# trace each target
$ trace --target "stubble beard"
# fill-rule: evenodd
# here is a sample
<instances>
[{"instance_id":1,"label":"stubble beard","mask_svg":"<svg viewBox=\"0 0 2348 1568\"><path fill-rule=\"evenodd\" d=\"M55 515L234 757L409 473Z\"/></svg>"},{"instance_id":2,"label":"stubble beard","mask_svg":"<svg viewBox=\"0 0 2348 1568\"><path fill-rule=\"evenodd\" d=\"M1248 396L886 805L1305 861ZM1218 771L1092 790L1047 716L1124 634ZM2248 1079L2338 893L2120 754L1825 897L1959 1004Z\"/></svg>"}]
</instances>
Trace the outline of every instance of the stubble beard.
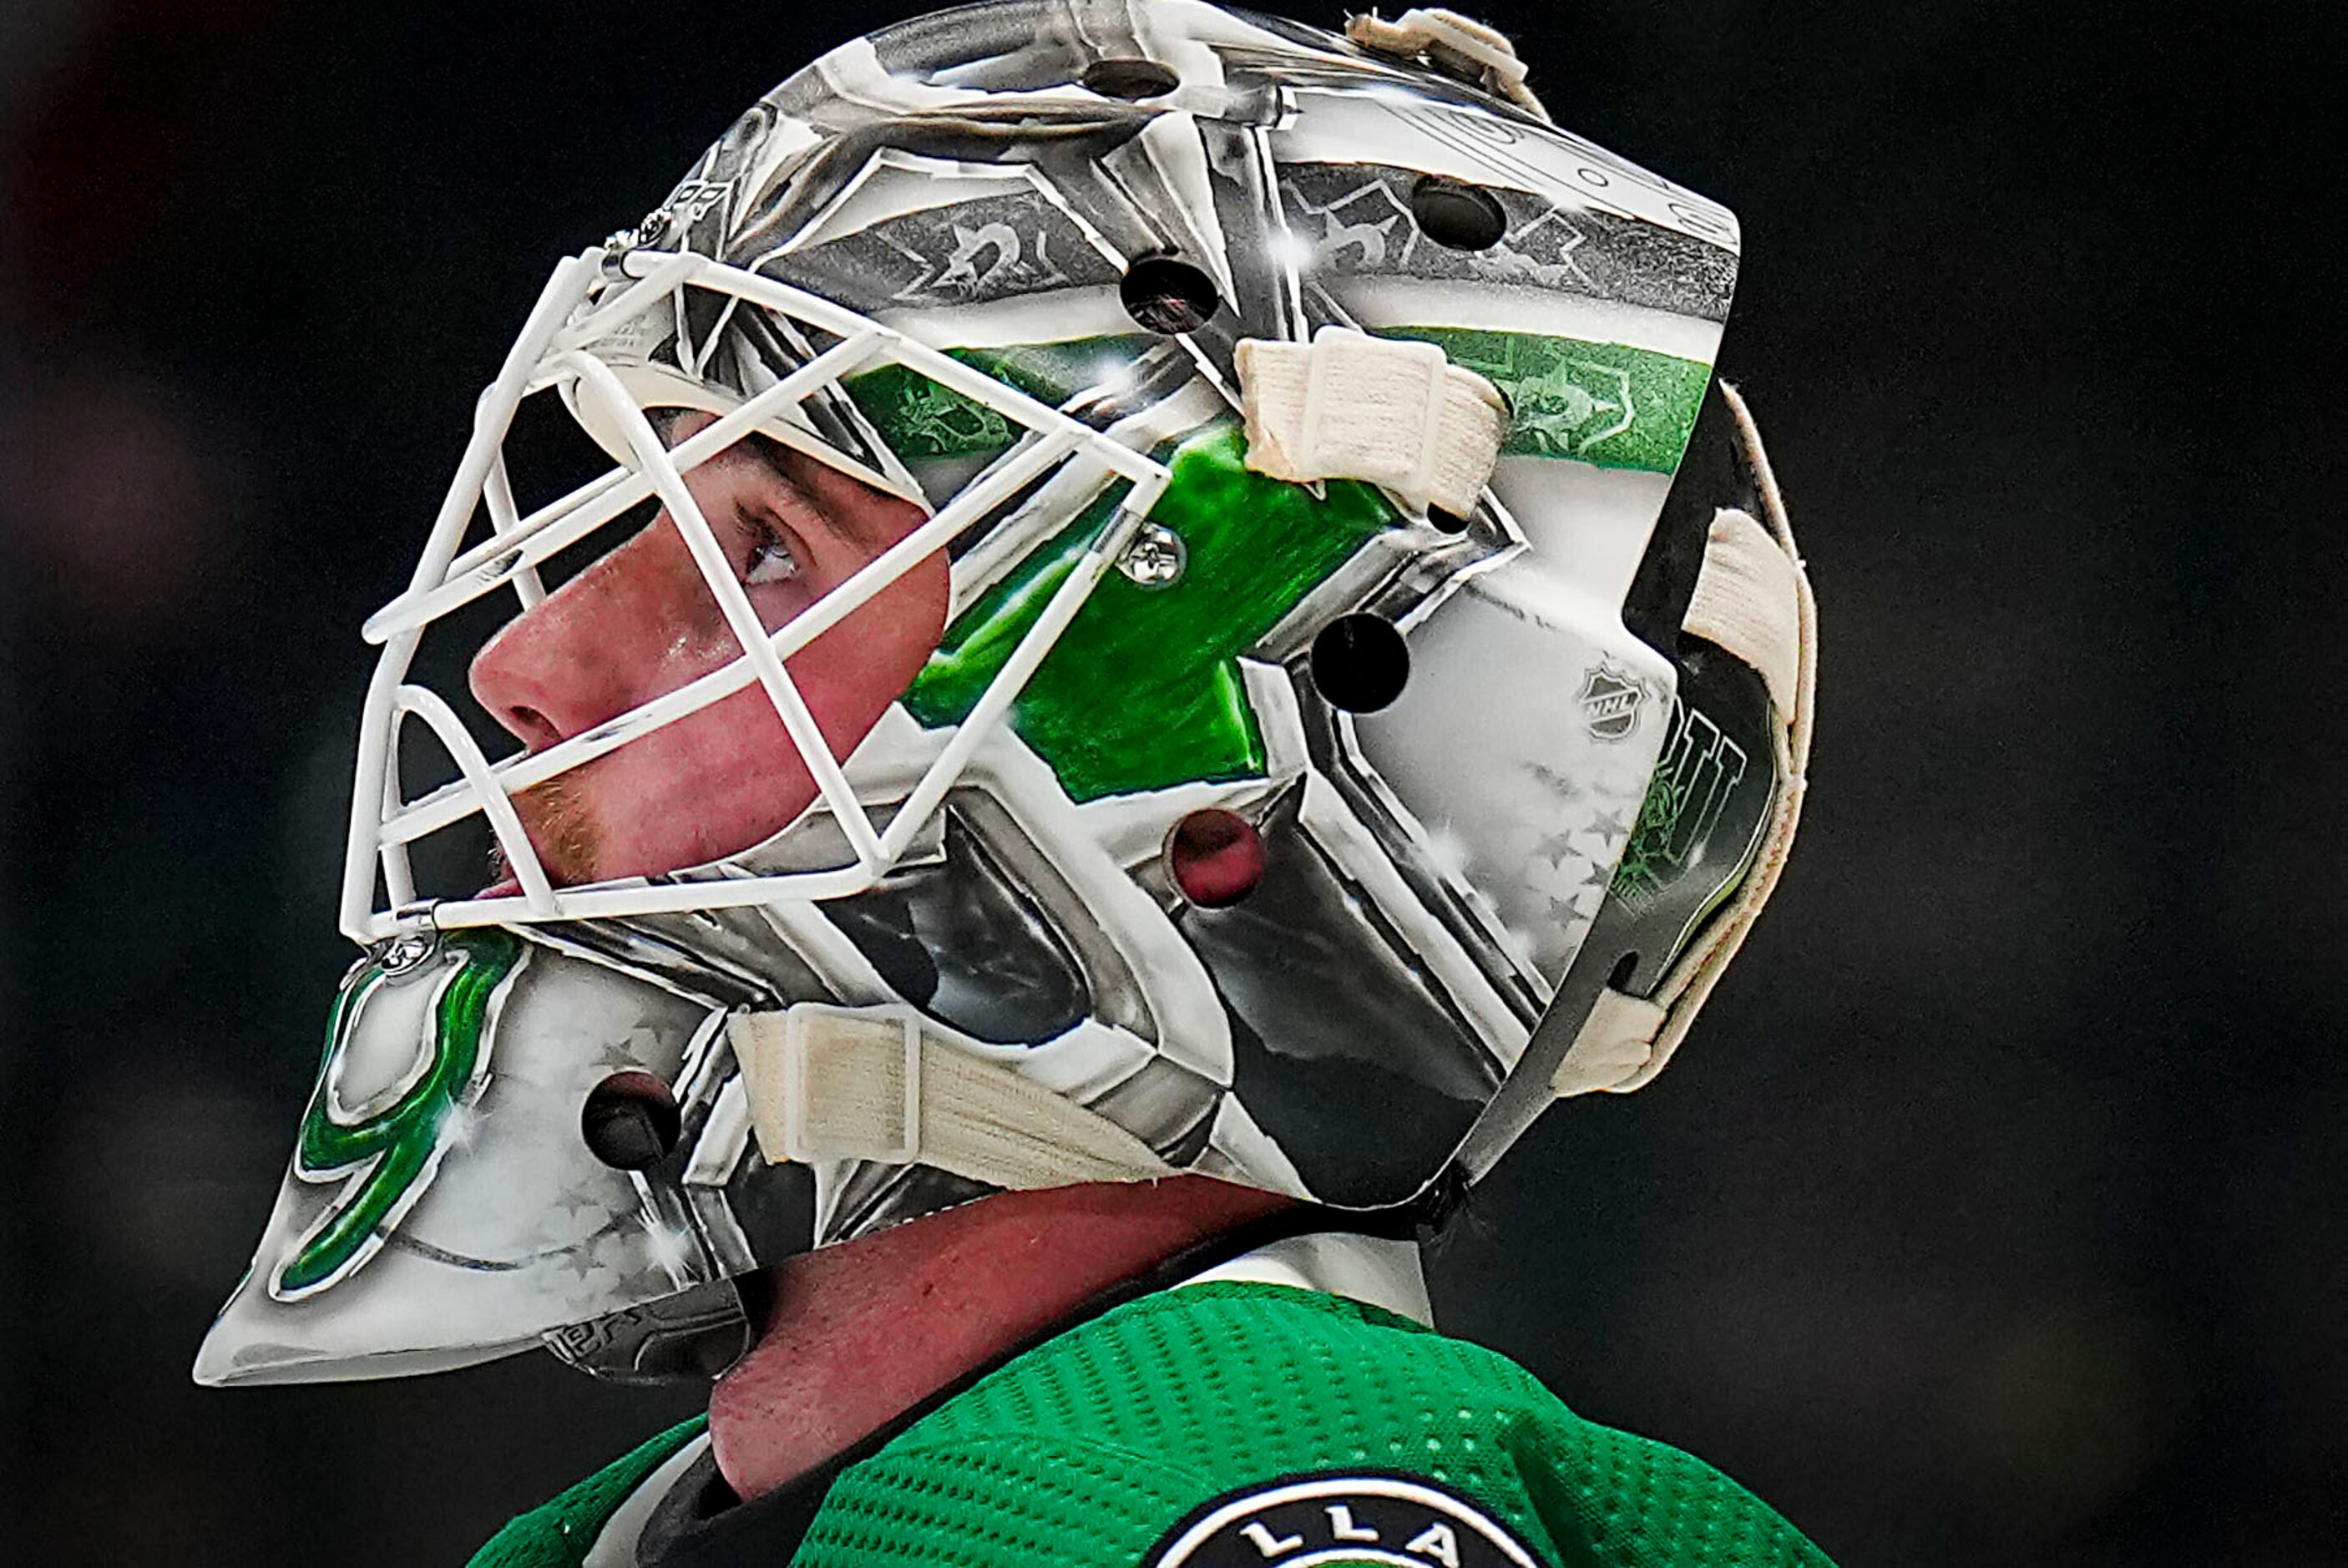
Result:
<instances>
[{"instance_id":1,"label":"stubble beard","mask_svg":"<svg viewBox=\"0 0 2348 1568\"><path fill-rule=\"evenodd\" d=\"M572 886L596 881L602 835L587 796L572 776L563 774L531 787L512 798L514 805L542 868L555 887ZM510 875L511 862L501 844L489 852L492 879L501 880Z\"/></svg>"}]
</instances>

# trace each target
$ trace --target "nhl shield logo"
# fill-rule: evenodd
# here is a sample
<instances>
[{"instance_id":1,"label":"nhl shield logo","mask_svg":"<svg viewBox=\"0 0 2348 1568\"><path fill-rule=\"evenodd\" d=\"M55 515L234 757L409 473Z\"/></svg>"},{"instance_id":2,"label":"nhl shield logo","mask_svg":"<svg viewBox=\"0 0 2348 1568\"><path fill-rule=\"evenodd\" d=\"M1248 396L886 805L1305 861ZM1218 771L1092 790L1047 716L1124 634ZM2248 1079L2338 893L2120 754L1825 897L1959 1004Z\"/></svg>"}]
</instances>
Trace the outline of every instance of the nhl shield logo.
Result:
<instances>
[{"instance_id":1,"label":"nhl shield logo","mask_svg":"<svg viewBox=\"0 0 2348 1568\"><path fill-rule=\"evenodd\" d=\"M1578 698L1583 712L1588 733L1594 739L1603 742L1619 742L1634 733L1646 696L1645 687L1631 674L1608 661L1588 670Z\"/></svg>"}]
</instances>

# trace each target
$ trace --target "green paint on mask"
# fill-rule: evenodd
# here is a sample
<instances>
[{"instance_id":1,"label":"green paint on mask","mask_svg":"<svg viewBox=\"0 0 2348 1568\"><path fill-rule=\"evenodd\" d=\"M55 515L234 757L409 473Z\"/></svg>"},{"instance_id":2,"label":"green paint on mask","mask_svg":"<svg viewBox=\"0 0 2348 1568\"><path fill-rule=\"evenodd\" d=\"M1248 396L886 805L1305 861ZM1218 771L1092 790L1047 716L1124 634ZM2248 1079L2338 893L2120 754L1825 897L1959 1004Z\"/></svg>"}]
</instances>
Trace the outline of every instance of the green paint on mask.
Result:
<instances>
[{"instance_id":1,"label":"green paint on mask","mask_svg":"<svg viewBox=\"0 0 2348 1568\"><path fill-rule=\"evenodd\" d=\"M1748 760L1744 750L1703 713L1675 699L1672 708L1672 727L1611 885L1613 895L1634 910L1645 910L1673 882L1689 872L1703 855L1736 789L1747 773Z\"/></svg>"},{"instance_id":2,"label":"green paint on mask","mask_svg":"<svg viewBox=\"0 0 2348 1568\"><path fill-rule=\"evenodd\" d=\"M910 463L930 459L995 454L1010 448L1019 431L1004 414L901 365L891 364L849 378L842 384L866 416L880 430L901 459Z\"/></svg>"},{"instance_id":3,"label":"green paint on mask","mask_svg":"<svg viewBox=\"0 0 2348 1568\"><path fill-rule=\"evenodd\" d=\"M1536 335L1444 327L1408 326L1391 329L1382 335L1432 343L1443 348L1453 363L1486 377L1509 397L1514 418L1501 450L1511 454L1577 459L1604 468L1627 468L1668 474L1675 469L1690 438L1711 371L1706 364L1622 345Z\"/></svg>"},{"instance_id":4,"label":"green paint on mask","mask_svg":"<svg viewBox=\"0 0 2348 1568\"><path fill-rule=\"evenodd\" d=\"M1483 375L1509 396L1514 416L1502 449L1506 453L1581 460L1600 467L1673 472L1688 441L1711 373L1708 364L1617 343L1468 328L1410 325L1382 329L1378 335L1441 346L1453 363ZM1019 429L1000 413L893 363L849 378L843 384L905 459L997 454L1014 443ZM1055 343L950 351L954 357L1055 407L1128 366L1156 340L1142 336L1107 335Z\"/></svg>"},{"instance_id":5,"label":"green paint on mask","mask_svg":"<svg viewBox=\"0 0 2348 1568\"><path fill-rule=\"evenodd\" d=\"M842 386L904 461L994 455L1012 447L1022 429L1000 412L893 362L843 379ZM1121 335L999 348L950 350L950 355L1052 407L1121 372L1158 340L1141 335Z\"/></svg>"},{"instance_id":6,"label":"green paint on mask","mask_svg":"<svg viewBox=\"0 0 2348 1568\"><path fill-rule=\"evenodd\" d=\"M319 1183L344 1178L345 1186L327 1213L279 1265L271 1283L275 1295L294 1298L334 1284L358 1263L371 1238L418 1196L438 1163L449 1115L478 1092L483 1033L491 999L522 956L522 941L501 928L483 928L446 934L433 964L447 966L432 1012L430 1057L416 1082L387 1107L354 1122L336 1115L328 1077L370 995L388 980L379 965L362 965L346 979L330 1015L325 1057L298 1136L294 1170L302 1181Z\"/></svg>"},{"instance_id":7,"label":"green paint on mask","mask_svg":"<svg viewBox=\"0 0 2348 1568\"><path fill-rule=\"evenodd\" d=\"M1333 480L1318 500L1305 489L1247 471L1241 428L1228 421L1194 433L1173 449L1173 479L1151 517L1183 538L1189 563L1179 583L1153 593L1114 573L1103 580L1011 708L1010 722L1078 800L1191 781L1260 776L1266 762L1235 659L1397 514L1374 486ZM1385 335L1437 344L1455 363L1488 377L1509 397L1514 416L1503 451L1669 474L1684 450L1710 375L1707 365L1626 346L1535 335L1443 327L1395 327ZM903 702L916 718L932 727L961 721L1107 520L1123 488L1118 486L1030 556L958 618ZM900 366L887 366L848 380L849 390L906 460L990 459L1013 446L1019 428L998 413ZM953 353L956 357L1048 404L1060 404L1145 353L1154 339L1122 335Z\"/></svg>"},{"instance_id":8,"label":"green paint on mask","mask_svg":"<svg viewBox=\"0 0 2348 1568\"><path fill-rule=\"evenodd\" d=\"M1012 707L1010 722L1078 801L1199 779L1229 780L1263 773L1263 744L1235 662L1313 588L1397 516L1375 487L1333 480L1320 500L1306 489L1247 471L1241 428L1229 422L1194 434L1173 449L1170 481L1150 517L1182 538L1188 557L1183 577L1168 588L1146 589L1113 571L1101 581ZM931 727L961 721L1106 521L1117 496L1109 493L959 616L903 701L915 717Z\"/></svg>"}]
</instances>

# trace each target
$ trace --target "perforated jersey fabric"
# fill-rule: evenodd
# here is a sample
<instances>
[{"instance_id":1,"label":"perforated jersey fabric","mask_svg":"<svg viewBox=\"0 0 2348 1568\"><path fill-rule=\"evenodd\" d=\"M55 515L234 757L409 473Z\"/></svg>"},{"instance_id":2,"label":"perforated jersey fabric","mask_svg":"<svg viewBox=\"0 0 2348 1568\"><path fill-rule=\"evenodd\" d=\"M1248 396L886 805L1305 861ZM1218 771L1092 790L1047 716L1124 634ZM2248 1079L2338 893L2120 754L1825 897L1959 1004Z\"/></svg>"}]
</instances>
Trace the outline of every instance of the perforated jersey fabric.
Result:
<instances>
[{"instance_id":1,"label":"perforated jersey fabric","mask_svg":"<svg viewBox=\"0 0 2348 1568\"><path fill-rule=\"evenodd\" d=\"M516 1517L472 1557L468 1568L579 1568L605 1522L636 1488L666 1460L706 1429L706 1417L695 1417L664 1431L541 1507Z\"/></svg>"},{"instance_id":2,"label":"perforated jersey fabric","mask_svg":"<svg viewBox=\"0 0 2348 1568\"><path fill-rule=\"evenodd\" d=\"M1284 1477L1365 1472L1422 1477L1481 1506L1555 1568L1832 1568L1819 1550L1764 1503L1709 1466L1667 1445L1584 1421L1508 1358L1358 1302L1285 1286L1219 1281L1148 1295L1070 1330L1005 1366L839 1475L789 1562L796 1568L1138 1568L1177 1523L1216 1499ZM552 1515L583 1488L517 1522L476 1561L476 1568L574 1568L602 1522L631 1487L693 1434L690 1423L620 1461L633 1470L627 1485L577 1499L597 1512ZM489 1554L528 1522L530 1539L576 1555Z\"/></svg>"}]
</instances>

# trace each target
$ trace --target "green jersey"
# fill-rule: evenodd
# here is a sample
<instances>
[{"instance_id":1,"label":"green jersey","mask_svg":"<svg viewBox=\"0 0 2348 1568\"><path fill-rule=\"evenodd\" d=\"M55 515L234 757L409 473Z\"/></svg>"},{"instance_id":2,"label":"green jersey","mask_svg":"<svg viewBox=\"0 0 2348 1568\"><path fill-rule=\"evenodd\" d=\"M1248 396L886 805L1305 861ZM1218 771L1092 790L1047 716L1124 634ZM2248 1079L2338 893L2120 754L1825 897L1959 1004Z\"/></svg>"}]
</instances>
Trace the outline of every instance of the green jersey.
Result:
<instances>
[{"instance_id":1,"label":"green jersey","mask_svg":"<svg viewBox=\"0 0 2348 1568\"><path fill-rule=\"evenodd\" d=\"M1419 1568L1631 1568L1828 1565L1823 1553L1768 1507L1709 1466L1669 1446L1583 1420L1509 1358L1353 1299L1277 1284L1208 1281L1148 1295L1069 1330L1005 1365L804 1496L714 1508L688 1494L724 1490L708 1459L703 1421L685 1423L506 1528L474 1559L474 1568L684 1568L756 1563L810 1568L1302 1568L1377 1563Z\"/></svg>"}]
</instances>

